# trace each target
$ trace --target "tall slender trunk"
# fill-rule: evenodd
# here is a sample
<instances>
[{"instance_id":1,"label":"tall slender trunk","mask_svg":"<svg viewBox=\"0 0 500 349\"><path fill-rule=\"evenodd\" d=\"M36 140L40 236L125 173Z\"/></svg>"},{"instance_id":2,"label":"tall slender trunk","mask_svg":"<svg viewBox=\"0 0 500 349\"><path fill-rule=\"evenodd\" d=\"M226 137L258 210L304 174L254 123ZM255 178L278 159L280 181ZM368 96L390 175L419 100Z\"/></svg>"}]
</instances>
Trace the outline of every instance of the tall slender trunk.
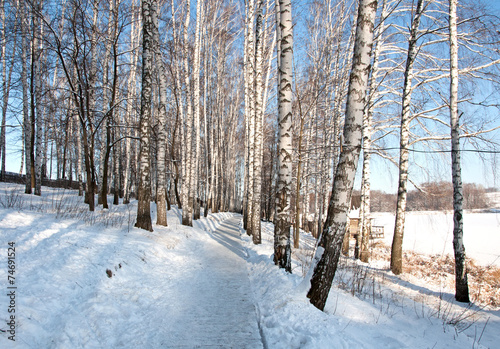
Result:
<instances>
[{"instance_id":1,"label":"tall slender trunk","mask_svg":"<svg viewBox=\"0 0 500 349\"><path fill-rule=\"evenodd\" d=\"M204 202L204 217L208 216L210 196L211 194L211 171L213 171L213 167L211 170L211 165L213 166L213 162L211 160L211 156L214 151L210 149L209 144L210 135L209 131L213 125L209 125L208 98L208 89L210 74L204 74L204 91L205 91L203 99L204 101L203 105L204 113L203 111L204 118L203 122L204 132L205 161L206 181L205 185ZM207 57L204 63L204 68L205 72L211 71L212 67L212 60ZM205 54L210 56L211 52L211 49L207 43L205 50L209 52ZM213 32L212 30L209 42L211 43L213 39L212 36Z\"/></svg>"},{"instance_id":2,"label":"tall slender trunk","mask_svg":"<svg viewBox=\"0 0 500 349\"><path fill-rule=\"evenodd\" d=\"M293 52L292 9L291 0L279 0L279 7L280 19L278 25L280 29L278 76L279 81L278 128L278 175L276 197L276 214L274 234L274 261L280 268L284 268L287 272L291 272L291 261L290 228L291 222L290 199L292 188L292 89L293 78L292 76Z\"/></svg>"},{"instance_id":3,"label":"tall slender trunk","mask_svg":"<svg viewBox=\"0 0 500 349\"><path fill-rule=\"evenodd\" d=\"M311 287L307 295L313 305L323 311L337 267L343 241L353 185L362 143L362 133L363 113L370 66L370 61L373 39L373 30L377 4L377 0L361 0L359 4L352 67L349 83L346 108L344 132L344 143L335 175L332 193L328 209L327 220L316 251L314 271L311 281Z\"/></svg>"},{"instance_id":4,"label":"tall slender trunk","mask_svg":"<svg viewBox=\"0 0 500 349\"><path fill-rule=\"evenodd\" d=\"M166 158L167 137L166 122L167 89L165 71L162 55L160 48L158 21L156 11L153 11L153 18L154 27L153 38L153 45L156 57L156 66L159 77L159 91L160 97L158 123L158 129L157 164L158 181L157 188L157 225L167 226L166 188L166 168L165 164Z\"/></svg>"},{"instance_id":5,"label":"tall slender trunk","mask_svg":"<svg viewBox=\"0 0 500 349\"><path fill-rule=\"evenodd\" d=\"M150 130L151 119L152 83L154 43L154 39L152 36L155 30L153 20L156 9L156 1L152 0L142 0L143 29L142 78L141 106L140 127L140 143L138 201L138 207L136 227L152 231L152 226L150 210L151 189L150 156Z\"/></svg>"},{"instance_id":6,"label":"tall slender trunk","mask_svg":"<svg viewBox=\"0 0 500 349\"><path fill-rule=\"evenodd\" d=\"M114 71L116 72L116 45L115 40L117 22L115 13L117 4L115 4L115 0L109 0L109 14L106 41L104 58L103 61L103 102L102 107L106 120L106 141L101 143L100 162L101 162L98 185L98 203L102 204L104 208L108 208L107 198L108 190L108 173L109 160L111 149L111 130L113 119L113 107L116 90L116 74L114 76L111 89L109 86L110 81L109 76L110 64L112 53L111 51L114 50Z\"/></svg>"},{"instance_id":7,"label":"tall slender trunk","mask_svg":"<svg viewBox=\"0 0 500 349\"><path fill-rule=\"evenodd\" d=\"M192 156L193 118L191 88L189 73L188 40L188 30L190 19L190 5L188 0L186 7L186 17L183 30L183 45L184 73L185 86L186 104L186 114L185 112L186 126L182 128L184 129L184 138L182 144L184 145L183 166L182 201L183 201L182 220L182 225L192 226L193 199L191 169L193 158Z\"/></svg>"},{"instance_id":8,"label":"tall slender trunk","mask_svg":"<svg viewBox=\"0 0 500 349\"><path fill-rule=\"evenodd\" d=\"M295 203L295 218L293 234L293 238L294 248L299 248L300 230L300 204L301 200L300 195L303 157L302 159L302 148L304 125L306 116L302 114L301 106L301 102L299 101L300 118L298 139L297 156L296 182L296 186L295 190L296 194Z\"/></svg>"},{"instance_id":9,"label":"tall slender trunk","mask_svg":"<svg viewBox=\"0 0 500 349\"><path fill-rule=\"evenodd\" d=\"M373 127L372 123L374 106L377 97L376 84L378 76L379 59L382 46L382 36L385 30L385 19L387 16L386 0L383 0L379 18L380 20L377 30L376 39L374 43L374 49L371 73L368 85L367 100L363 120L363 160L361 198L360 209L359 236L361 236L360 250L359 257L362 262L368 262L369 258L369 248L370 214L370 194L371 190L370 186L371 182L370 175L370 165L372 149L372 137Z\"/></svg>"},{"instance_id":10,"label":"tall slender trunk","mask_svg":"<svg viewBox=\"0 0 500 349\"><path fill-rule=\"evenodd\" d=\"M413 74L413 67L418 51L417 42L418 34L418 30L422 13L424 9L424 0L418 0L415 15L413 19L411 28L405 72L403 89L400 137L399 181L398 186L397 207L391 253L391 269L394 274L398 275L402 273L402 248L407 198L407 189L409 148L410 123L411 117L410 112Z\"/></svg>"},{"instance_id":11,"label":"tall slender trunk","mask_svg":"<svg viewBox=\"0 0 500 349\"><path fill-rule=\"evenodd\" d=\"M40 62L42 53L41 34L41 24L38 14L41 10L41 5L40 0L33 5L37 14L33 14L33 39L32 48L33 52L32 59L32 75L34 73L32 90L33 90L32 99L32 117L33 131L36 127L35 138L35 143L36 141L34 166L35 174L35 189L34 194L40 196L41 194L41 181L43 153L43 146L42 142L43 130L42 101L42 79L40 66Z\"/></svg>"},{"instance_id":12,"label":"tall slender trunk","mask_svg":"<svg viewBox=\"0 0 500 349\"><path fill-rule=\"evenodd\" d=\"M138 54L136 48L138 41L140 26L136 25L136 21L132 21L131 26L131 38L130 42L131 58L131 66L127 83L127 106L125 116L126 131L125 150L125 168L123 188L124 192L124 198L123 203L127 205L130 201L130 187L131 171L132 149L131 141L130 137L133 135L132 126L134 124L133 111L133 104L132 99L136 94L136 85L137 69L136 69L138 58ZM140 20L140 12L137 10L137 14L133 14L135 19Z\"/></svg>"},{"instance_id":13,"label":"tall slender trunk","mask_svg":"<svg viewBox=\"0 0 500 349\"><path fill-rule=\"evenodd\" d=\"M255 116L254 149L253 190L252 221L251 225L254 244L261 244L261 215L262 169L262 164L263 150L262 146L263 140L263 118L264 114L263 105L263 52L263 34L262 30L263 14L263 0L258 0L256 6L255 46L255 96L254 107Z\"/></svg>"},{"instance_id":14,"label":"tall slender trunk","mask_svg":"<svg viewBox=\"0 0 500 349\"><path fill-rule=\"evenodd\" d=\"M27 4L24 1L20 6L21 15L22 49L21 57L22 63L22 73L21 71L22 80L23 116L24 146L26 169L25 194L32 194L31 169L31 127L29 109L28 77L28 49L29 45L28 34L28 19L26 9Z\"/></svg>"},{"instance_id":15,"label":"tall slender trunk","mask_svg":"<svg viewBox=\"0 0 500 349\"><path fill-rule=\"evenodd\" d=\"M193 93L194 99L194 130L195 134L194 145L195 143L193 158L194 156L194 161L192 161L191 168L192 190L191 189L194 215L193 219L200 219L199 186L199 181L200 145L201 141L200 132L201 132L200 127L201 108L200 101L200 76L201 54L201 48L202 44L201 40L201 26L204 19L204 9L202 4L205 3L201 0L197 0L197 5L196 24L193 69L194 89Z\"/></svg>"},{"instance_id":16,"label":"tall slender trunk","mask_svg":"<svg viewBox=\"0 0 500 349\"><path fill-rule=\"evenodd\" d=\"M245 69L245 89L246 93L245 100L245 116L247 124L247 131L246 135L247 141L247 168L246 205L246 217L244 225L248 235L252 235L253 231L252 226L252 217L254 201L254 181L255 141L255 39L254 23L255 15L255 0L251 0L247 2L246 13L246 50L245 54L246 58Z\"/></svg>"},{"instance_id":17,"label":"tall slender trunk","mask_svg":"<svg viewBox=\"0 0 500 349\"><path fill-rule=\"evenodd\" d=\"M83 179L82 158L82 142L81 140L82 136L80 131L80 127L79 123L76 123L75 128L76 126L76 138L77 146L76 150L77 154L76 156L77 160L77 173L79 196L83 196Z\"/></svg>"},{"instance_id":18,"label":"tall slender trunk","mask_svg":"<svg viewBox=\"0 0 500 349\"><path fill-rule=\"evenodd\" d=\"M466 259L465 249L463 239L463 209L462 204L463 198L461 172L460 147L459 136L460 127L458 109L458 84L459 80L458 67L458 46L457 23L457 6L458 0L449 0L449 29L450 51L450 110L452 171L454 219L453 239L453 243L455 259L455 299L460 302L470 302L469 295Z\"/></svg>"},{"instance_id":19,"label":"tall slender trunk","mask_svg":"<svg viewBox=\"0 0 500 349\"><path fill-rule=\"evenodd\" d=\"M119 167L120 169L121 149L121 143L115 143L116 138L119 137L118 129L114 129L112 135L113 144L114 144L112 152L113 176L113 205L118 205L119 203L120 190L121 190L120 174Z\"/></svg>"},{"instance_id":20,"label":"tall slender trunk","mask_svg":"<svg viewBox=\"0 0 500 349\"><path fill-rule=\"evenodd\" d=\"M6 29L5 7L4 4L1 8L1 14L3 26L1 41L2 43L2 91L3 96L2 111L0 134L0 147L1 161L0 180L4 179L6 163L6 123L7 111L11 86L11 81L14 64L17 61L11 57L9 66L7 68L7 46ZM17 49L17 38L14 38L14 41L12 49L12 54L14 55Z\"/></svg>"}]
</instances>

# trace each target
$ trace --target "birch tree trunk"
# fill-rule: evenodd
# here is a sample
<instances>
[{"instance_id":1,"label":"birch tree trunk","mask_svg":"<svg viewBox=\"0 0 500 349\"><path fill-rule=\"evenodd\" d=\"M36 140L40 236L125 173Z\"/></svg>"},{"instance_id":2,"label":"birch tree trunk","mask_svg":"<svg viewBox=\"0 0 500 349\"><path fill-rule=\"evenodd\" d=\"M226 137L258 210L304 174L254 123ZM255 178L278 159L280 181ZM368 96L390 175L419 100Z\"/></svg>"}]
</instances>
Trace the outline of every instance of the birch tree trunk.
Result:
<instances>
[{"instance_id":1,"label":"birch tree trunk","mask_svg":"<svg viewBox=\"0 0 500 349\"><path fill-rule=\"evenodd\" d=\"M377 6L377 0L360 0L358 10L358 18L356 30L352 68L349 83L346 108L344 132L345 143L341 152L338 165L336 170L332 193L329 204L327 218L314 260L318 261L314 268L314 272L311 281L311 287L307 295L313 305L323 311L336 270L346 229L346 224L352 190L362 143L362 134L363 112L365 105L365 99L370 67L370 59L372 47L374 23Z\"/></svg>"},{"instance_id":2,"label":"birch tree trunk","mask_svg":"<svg viewBox=\"0 0 500 349\"><path fill-rule=\"evenodd\" d=\"M42 98L42 79L40 67L40 63L42 51L41 36L41 23L38 15L41 11L41 0L39 0L32 6L34 6L36 13L33 18L33 48L32 69L34 86L31 88L35 90L32 95L34 106L32 110L36 131L35 135L36 143L35 168L35 189L34 194L40 196L41 194L41 181L43 153L42 137L43 135Z\"/></svg>"},{"instance_id":3,"label":"birch tree trunk","mask_svg":"<svg viewBox=\"0 0 500 349\"><path fill-rule=\"evenodd\" d=\"M213 164L211 157L213 153L209 146L210 139L209 126L208 97L208 89L210 74L205 74L204 79L204 84L203 109L204 120L203 124L204 130L204 140L205 156L206 158L205 163L206 179L204 195L204 217L206 218L208 215L210 198L211 194L211 170L210 165ZM210 45L213 41L213 30L211 30L210 39L206 41L204 45L206 54L210 56L212 54ZM212 67L212 61L209 57L205 58L204 67L205 72L211 71ZM206 34L206 30L204 30L204 34Z\"/></svg>"},{"instance_id":4,"label":"birch tree trunk","mask_svg":"<svg viewBox=\"0 0 500 349\"><path fill-rule=\"evenodd\" d=\"M278 25L280 29L278 77L279 84L278 121L278 173L276 199L276 211L274 235L274 261L280 268L284 268L287 272L291 272L291 245L290 247L291 205L290 200L292 188L292 85L293 43L292 20L292 7L291 0L279 0L279 11L280 17Z\"/></svg>"},{"instance_id":5,"label":"birch tree trunk","mask_svg":"<svg viewBox=\"0 0 500 349\"><path fill-rule=\"evenodd\" d=\"M194 154L189 154L189 156L193 156L194 158L191 164L191 178L192 182L191 187L191 192L192 198L189 199L193 204L192 209L194 213L193 219L200 219L200 207L198 194L199 190L198 186L199 180L199 169L200 147L201 140L200 133L200 116L201 112L200 97L200 76L201 54L201 27L204 15L203 14L204 9L202 5L204 1L198 0L197 5L196 25L194 54L193 67L194 89L193 93L194 97L194 128L195 136L194 143L195 145L194 150Z\"/></svg>"},{"instance_id":6,"label":"birch tree trunk","mask_svg":"<svg viewBox=\"0 0 500 349\"><path fill-rule=\"evenodd\" d=\"M2 90L3 97L2 112L0 132L0 147L1 161L0 180L4 180L6 161L6 123L7 111L11 86L11 79L15 61L14 57L10 58L9 66L7 66L7 47L6 26L5 9L5 5L1 5L1 14L3 26L1 41L2 43ZM17 37L15 37L12 47L12 55L15 56L17 45ZM13 31L17 31L16 27Z\"/></svg>"},{"instance_id":7,"label":"birch tree trunk","mask_svg":"<svg viewBox=\"0 0 500 349\"><path fill-rule=\"evenodd\" d=\"M179 162L176 158L176 148L175 150L177 126L179 128L180 148L184 150L184 146L182 143L184 136L184 114L182 98L182 84L179 71L183 61L178 61L177 57L178 53L175 49L181 46L177 34L174 0L171 0L171 17L174 54L172 60L173 75L174 83L174 92L176 104L176 119L172 138L171 155L172 161L175 168L174 189L177 204L179 209L183 209L184 191L184 185L181 188L182 201L179 194L178 189L180 174L184 175L184 160L182 163L180 172L179 170Z\"/></svg>"},{"instance_id":8,"label":"birch tree trunk","mask_svg":"<svg viewBox=\"0 0 500 349\"><path fill-rule=\"evenodd\" d=\"M77 122L75 126L76 128L76 134L77 134L76 138L77 146L76 150L77 154L76 156L77 160L77 171L78 187L79 193L78 191L78 196L83 196L83 178L82 157L82 147L80 127L79 123Z\"/></svg>"},{"instance_id":9,"label":"birch tree trunk","mask_svg":"<svg viewBox=\"0 0 500 349\"><path fill-rule=\"evenodd\" d=\"M424 9L424 0L418 0L411 28L404 79L401 120L400 137L399 180L396 215L395 222L395 226L392 244L391 255L391 269L394 274L398 275L402 273L402 248L407 198L407 191L409 147L411 94L412 90L413 67L418 51L417 41L418 37L418 32L421 16Z\"/></svg>"},{"instance_id":10,"label":"birch tree trunk","mask_svg":"<svg viewBox=\"0 0 500 349\"><path fill-rule=\"evenodd\" d=\"M156 194L157 202L157 225L167 226L166 188L166 166L165 166L167 146L166 114L167 96L167 88L164 64L160 47L157 12L153 11L152 15L154 28L153 37L153 42L156 59L156 67L159 78L159 91L160 97L158 121L158 137L157 160L157 190Z\"/></svg>"},{"instance_id":11,"label":"birch tree trunk","mask_svg":"<svg viewBox=\"0 0 500 349\"><path fill-rule=\"evenodd\" d=\"M460 302L470 302L469 295L467 272L465 249L463 239L463 212L462 203L463 199L461 171L459 132L460 128L458 109L458 46L457 23L457 6L458 0L449 0L449 29L450 51L450 110L452 171L454 219L453 242L455 261L455 299Z\"/></svg>"},{"instance_id":12,"label":"birch tree trunk","mask_svg":"<svg viewBox=\"0 0 500 349\"><path fill-rule=\"evenodd\" d=\"M188 41L188 30L190 19L190 4L187 0L186 7L186 17L183 30L183 49L185 90L186 100L186 111L185 115L186 123L183 134L185 135L182 143L184 144L183 169L182 198L183 205L182 216L182 225L192 226L193 199L192 190L191 165L192 161L192 147L193 119L192 102L189 72Z\"/></svg>"},{"instance_id":13,"label":"birch tree trunk","mask_svg":"<svg viewBox=\"0 0 500 349\"><path fill-rule=\"evenodd\" d=\"M246 46L245 55L246 59L245 66L245 117L247 124L246 142L247 152L246 195L246 210L244 210L244 227L248 235L252 235L253 231L252 226L252 218L254 199L254 174L255 144L255 43L254 38L255 0L248 0L246 8L246 34L245 38Z\"/></svg>"},{"instance_id":14,"label":"birch tree trunk","mask_svg":"<svg viewBox=\"0 0 500 349\"><path fill-rule=\"evenodd\" d=\"M31 170L32 170L31 163L32 162L31 155L31 132L32 132L30 120L29 109L28 76L28 46L29 48L28 31L29 26L27 14L26 3L22 2L20 6L21 14L22 47L22 54L21 58L22 62L22 70L21 74L22 78L23 113L24 148L25 149L26 167L26 171L25 194L32 194L32 183L31 179L32 175Z\"/></svg>"},{"instance_id":15,"label":"birch tree trunk","mask_svg":"<svg viewBox=\"0 0 500 349\"><path fill-rule=\"evenodd\" d=\"M369 261L369 253L370 213L370 187L371 183L370 174L371 176L370 166L372 147L372 139L373 127L372 123L374 106L377 94L375 85L377 81L378 75L379 60L382 43L382 36L385 30L385 18L387 17L386 4L386 0L383 0L380 15L380 20L377 31L376 39L374 45L373 62L368 86L367 99L363 121L363 160L361 198L360 208L359 235L361 239L359 255L360 260L365 263Z\"/></svg>"},{"instance_id":16,"label":"birch tree trunk","mask_svg":"<svg viewBox=\"0 0 500 349\"><path fill-rule=\"evenodd\" d=\"M155 32L155 26L153 20L156 9L156 1L152 0L142 0L143 31L142 76L141 108L140 127L140 146L139 169L138 206L136 227L151 231L152 227L150 211L151 186L150 179L150 129L151 116L152 82L154 43L153 33Z\"/></svg>"},{"instance_id":17,"label":"birch tree trunk","mask_svg":"<svg viewBox=\"0 0 500 349\"><path fill-rule=\"evenodd\" d=\"M113 80L113 87L110 89L109 85L110 81L109 76L110 64L113 48L115 60L114 69L116 72L116 37L117 15L115 15L116 7L119 7L119 1L115 5L115 0L109 0L109 13L106 38L105 53L103 61L103 98L102 111L106 120L106 141L101 143L100 162L101 162L98 185L98 203L102 203L103 208L108 208L107 198L108 190L108 174L109 158L111 150L111 140L112 136L111 131L113 120L112 116L113 112L114 96L116 89L116 74ZM112 96L109 95L109 90L111 90Z\"/></svg>"},{"instance_id":18,"label":"birch tree trunk","mask_svg":"<svg viewBox=\"0 0 500 349\"><path fill-rule=\"evenodd\" d=\"M140 11L137 11L137 16L134 12L133 17L134 19L131 24L131 38L130 42L131 60L131 66L128 78L127 87L127 104L125 117L126 121L125 123L127 127L126 129L125 152L125 168L123 189L124 191L124 198L123 203L127 205L130 201L130 183L131 171L132 149L131 141L130 137L134 134L131 129L133 122L133 98L136 94L136 87L137 67L136 69L138 58L137 47L140 27L135 23L140 21Z\"/></svg>"},{"instance_id":19,"label":"birch tree trunk","mask_svg":"<svg viewBox=\"0 0 500 349\"><path fill-rule=\"evenodd\" d=\"M254 244L261 244L261 202L262 180L262 164L263 150L262 145L263 117L264 113L263 106L263 39L262 31L263 13L263 0L258 0L256 6L255 51L255 128L254 137L255 135L254 148L253 193L252 218L252 224L251 224L253 240Z\"/></svg>"}]
</instances>

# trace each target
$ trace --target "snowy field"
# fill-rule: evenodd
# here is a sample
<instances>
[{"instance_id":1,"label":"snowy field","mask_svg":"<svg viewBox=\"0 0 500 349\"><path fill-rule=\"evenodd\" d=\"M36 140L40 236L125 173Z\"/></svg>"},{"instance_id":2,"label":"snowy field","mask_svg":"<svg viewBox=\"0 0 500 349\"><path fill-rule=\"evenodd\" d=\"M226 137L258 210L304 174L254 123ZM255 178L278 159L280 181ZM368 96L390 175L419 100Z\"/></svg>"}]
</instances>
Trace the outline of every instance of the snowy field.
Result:
<instances>
[{"instance_id":1,"label":"snowy field","mask_svg":"<svg viewBox=\"0 0 500 349\"><path fill-rule=\"evenodd\" d=\"M323 313L309 304L305 296L309 285L305 278L315 242L310 235L302 234L301 249L294 251L293 274L286 274L272 264L272 224L263 222L263 244L256 247L245 233L241 231L241 243L223 237L221 231L233 214L222 213L203 218L191 228L179 224L180 211L175 208L168 212L168 227L154 226L154 233L134 228L136 202L90 213L74 191L42 188L42 198L24 195L22 186L0 183L0 290L0 348L166 348L217 347L228 348L259 347L256 343L233 343L226 339L213 344L220 328L213 326L214 318L230 304L229 289L234 289L244 295L240 305L231 309L231 332L243 331L249 314L255 318L264 348L498 348L500 341L500 311L454 303L452 291L427 287L425 280L403 280L382 269L344 258ZM414 236L424 236L433 253L447 252L444 241L436 241L437 233L424 232L424 225L414 220L421 230L405 234L406 248L418 248L421 241ZM498 212L469 220L482 224L482 229L498 234ZM15 281L15 342L8 339L12 300L8 281ZM496 253L487 247L498 243L486 242L483 250L465 237L466 248L470 256L477 246L477 259ZM15 242L15 272L8 273L8 242ZM221 248L232 250L231 260L217 260L217 252ZM193 338L200 334L208 336L205 344L193 344ZM429 217L430 226L443 230L442 224L434 220L438 213ZM218 281L219 275L236 274L232 281ZM255 311L242 311L244 303L253 303ZM195 308L201 307L204 312L201 320ZM379 220L390 219L381 214Z\"/></svg>"},{"instance_id":2,"label":"snowy field","mask_svg":"<svg viewBox=\"0 0 500 349\"><path fill-rule=\"evenodd\" d=\"M403 245L403 250L410 250L420 253L434 255L453 255L453 212L407 212L406 217ZM474 259L480 265L493 265L500 266L500 209L493 209L488 212L464 212L464 241L467 257ZM384 242L391 247L395 221L394 215L390 213L375 213L374 225L385 225L385 233Z\"/></svg>"}]
</instances>

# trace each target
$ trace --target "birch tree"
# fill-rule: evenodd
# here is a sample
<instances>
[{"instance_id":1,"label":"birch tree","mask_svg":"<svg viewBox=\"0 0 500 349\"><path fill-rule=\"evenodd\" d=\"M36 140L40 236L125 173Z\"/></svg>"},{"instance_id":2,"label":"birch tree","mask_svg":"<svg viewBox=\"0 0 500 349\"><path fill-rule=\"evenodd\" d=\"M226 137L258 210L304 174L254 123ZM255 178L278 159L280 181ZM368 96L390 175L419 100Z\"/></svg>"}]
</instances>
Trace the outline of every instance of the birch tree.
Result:
<instances>
[{"instance_id":1,"label":"birch tree","mask_svg":"<svg viewBox=\"0 0 500 349\"><path fill-rule=\"evenodd\" d=\"M291 206L290 198L292 189L292 86L293 80L292 76L293 46L292 17L292 7L291 0L279 0L279 22L277 25L280 29L278 33L279 37L278 84L279 95L278 106L278 175L276 193L276 212L274 234L274 261L280 268L284 268L287 272L291 272L291 248L290 244Z\"/></svg>"},{"instance_id":2,"label":"birch tree","mask_svg":"<svg viewBox=\"0 0 500 349\"><path fill-rule=\"evenodd\" d=\"M245 125L246 129L245 136L246 145L245 176L245 187L244 220L244 227L248 235L252 235L252 216L254 200L253 196L254 194L254 167L255 145L255 44L254 39L255 35L254 26L256 5L255 0L247 0L245 8L245 31L244 54L245 84Z\"/></svg>"},{"instance_id":3,"label":"birch tree","mask_svg":"<svg viewBox=\"0 0 500 349\"><path fill-rule=\"evenodd\" d=\"M183 170L182 195L183 208L182 213L182 225L192 226L192 211L193 205L192 182L192 170L191 172L193 158L192 154L193 150L192 142L193 132L193 116L191 92L191 80L189 75L188 38L188 31L190 19L190 1L186 1L186 15L183 30L183 53L184 75L186 103L185 114L185 126L182 127L183 131L183 139L182 143L184 146L184 155L182 165Z\"/></svg>"},{"instance_id":4,"label":"birch tree","mask_svg":"<svg viewBox=\"0 0 500 349\"><path fill-rule=\"evenodd\" d=\"M453 243L455 259L455 299L460 302L470 302L469 295L465 249L463 239L463 210L462 206L463 198L461 172L460 147L460 141L459 136L460 126L458 110L458 84L459 80L458 67L458 46L457 23L457 6L458 0L449 0L449 34L450 56L450 101L449 105L450 111L452 171L453 193L453 204L454 212L453 219L454 223L453 236Z\"/></svg>"},{"instance_id":5,"label":"birch tree","mask_svg":"<svg viewBox=\"0 0 500 349\"><path fill-rule=\"evenodd\" d=\"M191 161L191 182L190 196L188 202L190 205L189 209L193 212L194 210L194 219L200 219L200 208L198 194L198 185L200 154L200 145L201 141L200 134L200 119L201 115L200 94L200 76L201 54L201 33L204 14L204 10L203 1L199 0L197 2L196 24L194 49L193 72L194 87L193 90L193 101L194 113L193 117L194 137L194 145L193 153L187 155L194 158Z\"/></svg>"},{"instance_id":6,"label":"birch tree","mask_svg":"<svg viewBox=\"0 0 500 349\"><path fill-rule=\"evenodd\" d=\"M24 151L26 160L26 173L25 194L32 194L32 183L31 148L32 150L31 141L31 127L29 109L28 78L28 49L29 45L28 36L28 14L25 2L20 3L21 21L22 49L21 55L22 69L21 75L22 81L23 114Z\"/></svg>"},{"instance_id":7,"label":"birch tree","mask_svg":"<svg viewBox=\"0 0 500 349\"><path fill-rule=\"evenodd\" d=\"M153 34L157 29L153 20L156 10L157 5L155 0L141 0L142 5L143 33L142 72L141 106L140 123L140 144L139 167L138 206L136 227L147 230L152 231L152 225L150 212L151 186L150 180L151 176L150 161L150 135L152 92L153 54L155 49Z\"/></svg>"},{"instance_id":8,"label":"birch tree","mask_svg":"<svg viewBox=\"0 0 500 349\"><path fill-rule=\"evenodd\" d=\"M102 189L99 192L101 199L97 202L101 202L104 208L108 208L107 200L108 186L108 171L109 159L112 148L114 148L113 135L116 131L112 130L114 121L116 96L117 92L117 81L118 77L117 73L118 67L117 57L118 25L118 11L121 1L110 0L109 5L109 13L107 33L107 38L105 48L104 66L103 93L103 116L106 120L106 141L101 143L101 164L100 179L99 183ZM109 78L110 62L112 67L112 79Z\"/></svg>"},{"instance_id":9,"label":"birch tree","mask_svg":"<svg viewBox=\"0 0 500 349\"><path fill-rule=\"evenodd\" d=\"M41 23L39 15L42 9L41 0L37 0L33 5L33 29L32 56L31 67L32 71L31 78L31 104L32 126L32 142L36 141L35 148L34 168L35 176L35 189L34 194L40 196L41 194L41 182L43 153L42 142L43 129L42 108L42 79L40 67L40 63L42 52ZM33 136L35 133L35 139Z\"/></svg>"},{"instance_id":10,"label":"birch tree","mask_svg":"<svg viewBox=\"0 0 500 349\"><path fill-rule=\"evenodd\" d=\"M163 60L160 45L158 24L157 11L152 11L153 29L153 47L155 51L156 61L156 71L158 72L159 84L159 90L160 100L159 104L158 127L157 167L158 174L157 183L157 192L156 196L157 206L157 225L167 226L166 188L166 167L167 139L166 120L167 114L166 110L167 104L167 85Z\"/></svg>"},{"instance_id":11,"label":"birch tree","mask_svg":"<svg viewBox=\"0 0 500 349\"><path fill-rule=\"evenodd\" d=\"M311 280L311 287L307 295L313 305L323 311L337 267L344 236L352 189L362 142L362 133L363 113L369 74L375 16L377 8L377 0L360 0L358 8L358 17L356 29L352 67L348 88L344 134L344 143L335 175L331 198L329 203L327 219L316 252L313 265L314 271Z\"/></svg>"},{"instance_id":12,"label":"birch tree","mask_svg":"<svg viewBox=\"0 0 500 349\"><path fill-rule=\"evenodd\" d=\"M380 73L379 68L380 58L383 42L382 38L386 27L385 20L388 14L387 9L387 1L383 0L382 3L376 37L374 44L373 61L368 85L367 98L363 120L363 156L362 179L359 230L358 234L359 244L359 252L357 257L363 262L368 262L369 256L369 250L368 250L370 223L369 219L370 211L370 200L371 182L370 177L371 173L370 168L372 149L373 119L373 115L377 98L379 94L377 90L377 82Z\"/></svg>"},{"instance_id":13,"label":"birch tree","mask_svg":"<svg viewBox=\"0 0 500 349\"><path fill-rule=\"evenodd\" d=\"M133 98L136 94L137 62L139 57L138 50L140 29L140 26L136 23L141 21L141 16L139 11L133 5L132 14L132 20L130 32L130 51L131 61L129 74L127 84L127 103L125 115L126 136L125 143L125 168L123 189L124 191L124 198L123 203L128 205L130 198L131 163L132 161L132 148L131 139L134 133L132 126L135 120L133 110Z\"/></svg>"},{"instance_id":14,"label":"birch tree","mask_svg":"<svg viewBox=\"0 0 500 349\"><path fill-rule=\"evenodd\" d=\"M418 52L417 40L418 40L420 21L424 10L425 0L418 0L411 26L409 42L408 43L408 52L404 77L400 133L400 148L399 169L398 194L394 233L393 238L391 252L391 269L394 274L398 275L402 273L402 248L406 208L407 190L409 150L411 93L412 93L413 66Z\"/></svg>"},{"instance_id":15,"label":"birch tree","mask_svg":"<svg viewBox=\"0 0 500 349\"><path fill-rule=\"evenodd\" d=\"M1 49L2 71L2 110L0 130L0 153L1 157L0 180L4 180L6 161L6 127L7 111L9 104L9 99L11 88L12 75L14 68L14 64L16 61L14 58L17 46L18 39L16 35L9 41L7 37L7 32L10 30L17 31L17 18L15 21L16 25L12 28L7 28L7 20L5 10L5 5L4 3L0 5L0 18L2 25L2 32L0 38ZM7 49L8 45L12 47L11 57L9 59ZM9 60L9 65L6 64Z\"/></svg>"},{"instance_id":16,"label":"birch tree","mask_svg":"<svg viewBox=\"0 0 500 349\"><path fill-rule=\"evenodd\" d=\"M255 128L254 135L255 139L254 142L253 196L253 200L251 217L252 223L251 225L253 241L256 245L261 243L261 225L260 221L261 217L262 177L262 165L263 149L262 140L264 108L263 97L263 45L264 41L263 32L263 0L257 0L256 8L255 45L255 85L254 124Z\"/></svg>"}]
</instances>

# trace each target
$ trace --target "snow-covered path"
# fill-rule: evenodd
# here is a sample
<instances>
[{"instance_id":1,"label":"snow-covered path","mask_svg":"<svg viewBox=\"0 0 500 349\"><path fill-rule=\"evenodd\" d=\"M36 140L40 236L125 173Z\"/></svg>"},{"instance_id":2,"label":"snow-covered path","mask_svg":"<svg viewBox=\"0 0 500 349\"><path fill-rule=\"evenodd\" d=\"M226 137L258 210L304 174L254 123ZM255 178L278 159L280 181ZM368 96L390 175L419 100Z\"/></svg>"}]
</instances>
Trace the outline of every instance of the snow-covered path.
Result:
<instances>
[{"instance_id":1,"label":"snow-covered path","mask_svg":"<svg viewBox=\"0 0 500 349\"><path fill-rule=\"evenodd\" d=\"M172 329L166 332L170 343L175 343L172 347L201 348L263 348L257 323L257 318L246 267L245 255L238 233L238 218L230 218L222 223L220 227L211 233L212 240L198 246L198 250L189 258L189 263L183 266L185 270L185 278L178 280L178 284L165 292L164 297L172 300L172 309L169 313L166 326Z\"/></svg>"},{"instance_id":2,"label":"snow-covered path","mask_svg":"<svg viewBox=\"0 0 500 349\"><path fill-rule=\"evenodd\" d=\"M0 236L3 258L8 242L13 241L16 247L16 325L15 342L9 340L6 332L8 296L0 296L0 348L259 348L263 347L258 325L253 293L249 281L245 250L241 244L238 227L239 218L234 217L224 220L228 215L198 220L193 228L178 224L179 211L169 211L169 227L155 226L154 233L131 227L91 225L74 218L55 219L54 214L0 210ZM6 293L7 268L0 268L0 287ZM125 206L116 206L117 213L124 211Z\"/></svg>"}]
</instances>

